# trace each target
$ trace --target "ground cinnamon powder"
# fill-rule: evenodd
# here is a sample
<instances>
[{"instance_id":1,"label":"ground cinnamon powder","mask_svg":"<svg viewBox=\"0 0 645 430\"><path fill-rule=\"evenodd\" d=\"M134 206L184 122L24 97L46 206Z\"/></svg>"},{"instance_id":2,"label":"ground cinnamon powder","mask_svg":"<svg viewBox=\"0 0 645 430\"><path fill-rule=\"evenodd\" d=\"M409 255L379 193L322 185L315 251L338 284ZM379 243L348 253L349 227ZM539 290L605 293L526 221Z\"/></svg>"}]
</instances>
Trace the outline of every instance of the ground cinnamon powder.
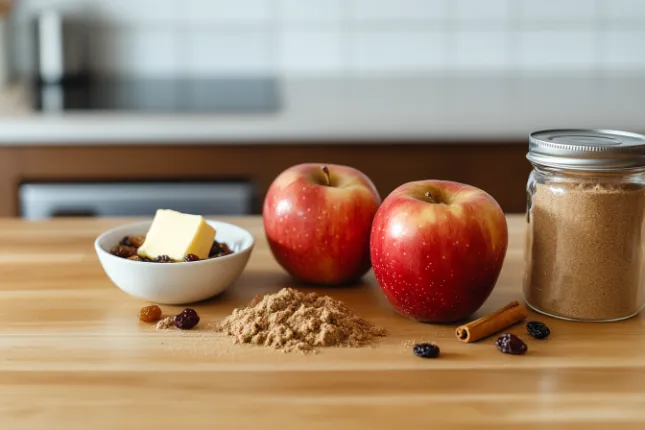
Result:
<instances>
[{"instance_id":1,"label":"ground cinnamon powder","mask_svg":"<svg viewBox=\"0 0 645 430\"><path fill-rule=\"evenodd\" d=\"M304 293L291 288L285 288L277 293L256 297L245 309L234 309L233 313L214 327L216 331L232 336L235 343L262 345L287 352L299 351L308 352L318 347L328 347L337 346L356 347L370 344L378 337L386 335L385 331L364 320L339 301L327 296L320 296L314 293Z\"/></svg>"},{"instance_id":2,"label":"ground cinnamon powder","mask_svg":"<svg viewBox=\"0 0 645 430\"><path fill-rule=\"evenodd\" d=\"M529 211L526 247L526 268L524 290L527 301L531 306L546 313L571 319L594 320L609 320L627 317L637 313L642 306L645 298L645 234L645 187L633 184L613 185L603 185L590 183L548 183L537 185L532 200L532 206Z\"/></svg>"}]
</instances>

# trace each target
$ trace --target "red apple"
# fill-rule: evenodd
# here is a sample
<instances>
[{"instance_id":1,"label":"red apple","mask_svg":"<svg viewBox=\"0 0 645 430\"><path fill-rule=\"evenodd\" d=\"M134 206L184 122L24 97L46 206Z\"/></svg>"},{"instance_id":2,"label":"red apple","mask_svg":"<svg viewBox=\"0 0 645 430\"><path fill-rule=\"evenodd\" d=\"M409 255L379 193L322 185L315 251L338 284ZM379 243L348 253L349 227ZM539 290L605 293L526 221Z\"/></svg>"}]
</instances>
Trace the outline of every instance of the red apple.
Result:
<instances>
[{"instance_id":1,"label":"red apple","mask_svg":"<svg viewBox=\"0 0 645 430\"><path fill-rule=\"evenodd\" d=\"M479 309L492 291L501 270L507 248L508 234L505 216L497 202L487 193L475 187L450 181L426 180L404 184L393 191L383 202L374 219L371 235L371 258L376 278L388 300L400 314L424 322L451 322L465 319Z\"/></svg>"},{"instance_id":2,"label":"red apple","mask_svg":"<svg viewBox=\"0 0 645 430\"><path fill-rule=\"evenodd\" d=\"M329 164L300 164L287 169L278 176L269 188L263 207L263 220L267 239L273 254L281 266L299 280L310 283L334 285L357 280L370 269L369 244L371 224L381 200L376 188L367 176L352 167Z\"/></svg>"}]
</instances>

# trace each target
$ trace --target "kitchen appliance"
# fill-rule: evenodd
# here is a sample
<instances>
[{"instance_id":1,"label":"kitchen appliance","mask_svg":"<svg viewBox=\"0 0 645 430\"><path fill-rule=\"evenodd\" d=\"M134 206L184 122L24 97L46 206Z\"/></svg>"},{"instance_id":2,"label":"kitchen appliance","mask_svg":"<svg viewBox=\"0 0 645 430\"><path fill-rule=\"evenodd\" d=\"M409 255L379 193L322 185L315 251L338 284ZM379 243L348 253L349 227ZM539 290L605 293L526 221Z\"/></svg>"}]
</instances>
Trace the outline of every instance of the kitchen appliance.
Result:
<instances>
[{"instance_id":1,"label":"kitchen appliance","mask_svg":"<svg viewBox=\"0 0 645 430\"><path fill-rule=\"evenodd\" d=\"M280 106L279 88L277 79L269 77L245 78L208 78L204 79L182 78L118 78L94 77L72 82L65 82L59 85L47 85L37 84L33 93L33 106L38 110L44 112L69 111L134 111L194 113L265 113L277 111Z\"/></svg>"},{"instance_id":2,"label":"kitchen appliance","mask_svg":"<svg viewBox=\"0 0 645 430\"><path fill-rule=\"evenodd\" d=\"M44 10L35 17L35 29L37 80L42 84L49 85L84 79L86 73L87 44L86 27L79 22L75 22L65 18L57 10Z\"/></svg>"},{"instance_id":3,"label":"kitchen appliance","mask_svg":"<svg viewBox=\"0 0 645 430\"><path fill-rule=\"evenodd\" d=\"M167 113L264 113L277 111L280 107L278 79L270 75L254 77L230 77L196 78L179 76L167 78L156 78L125 76L106 76L89 72L87 63L88 53L88 23L65 17L55 10L44 10L35 18L35 46L37 71L32 90L32 104L35 109L42 112L79 111L143 111Z\"/></svg>"},{"instance_id":4,"label":"kitchen appliance","mask_svg":"<svg viewBox=\"0 0 645 430\"><path fill-rule=\"evenodd\" d=\"M256 205L254 185L248 182L230 182L168 183L163 182L145 183L25 183L19 187L19 197L21 217L32 220L66 216L152 216L158 208L171 209L186 213L206 215L235 215L252 214Z\"/></svg>"}]
</instances>

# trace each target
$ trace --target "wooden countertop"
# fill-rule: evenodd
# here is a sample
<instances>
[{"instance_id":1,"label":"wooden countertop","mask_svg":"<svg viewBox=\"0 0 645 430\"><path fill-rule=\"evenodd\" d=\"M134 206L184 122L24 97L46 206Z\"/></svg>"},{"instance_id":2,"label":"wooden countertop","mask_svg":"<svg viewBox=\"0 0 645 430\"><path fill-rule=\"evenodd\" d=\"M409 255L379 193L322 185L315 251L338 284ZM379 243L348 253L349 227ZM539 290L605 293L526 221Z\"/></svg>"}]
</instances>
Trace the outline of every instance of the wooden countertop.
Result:
<instances>
[{"instance_id":1,"label":"wooden countertop","mask_svg":"<svg viewBox=\"0 0 645 430\"><path fill-rule=\"evenodd\" d=\"M326 349L315 355L284 354L263 348L233 345L230 340L206 331L160 332L136 319L138 310L145 302L128 296L112 285L101 269L93 249L93 239L104 230L124 220L65 220L37 223L0 219L0 428L5 429L74 429L210 428L312 429L337 427L376 428L447 428L441 424L452 423L451 429L494 427L504 429L530 428L571 429L643 428L645 421L645 319L642 315L624 322L605 324L571 323L530 315L549 324L553 333L547 341L531 340L520 324L509 331L522 335L530 349L526 356L508 356L496 351L493 337L476 344L460 344L453 335L455 325L430 325L413 322L397 315L385 301L371 273L361 285L345 288L320 288L315 290L342 300L367 319L388 329L390 334L371 349ZM295 283L274 263L263 236L260 218L238 218L231 221L249 229L259 241L245 273L230 290L218 298L195 305L204 323L218 320L260 293L274 292ZM510 249L496 289L477 315L490 312L513 299L521 300L523 217L510 217ZM436 361L414 358L407 341L431 340L439 344L444 356ZM163 306L169 314L181 308Z\"/></svg>"}]
</instances>

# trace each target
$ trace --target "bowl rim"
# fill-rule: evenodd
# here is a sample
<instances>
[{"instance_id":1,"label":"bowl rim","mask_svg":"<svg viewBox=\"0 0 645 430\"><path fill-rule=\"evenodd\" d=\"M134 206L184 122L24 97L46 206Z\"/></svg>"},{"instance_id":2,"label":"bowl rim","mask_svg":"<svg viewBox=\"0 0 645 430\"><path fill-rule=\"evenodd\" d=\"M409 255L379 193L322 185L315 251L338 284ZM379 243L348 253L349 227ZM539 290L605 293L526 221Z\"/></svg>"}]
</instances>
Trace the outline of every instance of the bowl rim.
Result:
<instances>
[{"instance_id":1,"label":"bowl rim","mask_svg":"<svg viewBox=\"0 0 645 430\"><path fill-rule=\"evenodd\" d=\"M249 231L244 228L232 223L211 219L204 219L208 223L213 222L230 226L240 229L250 237L250 243L243 249L224 256L196 261L186 262L180 262L182 267L189 265L205 264L219 262L249 253L254 248L255 242L255 238ZM94 241L94 247L97 253L103 255L109 259L113 259L122 263L139 265L141 262L131 260L115 256L101 247L99 243L104 237L126 227L133 227L140 224L148 223L152 223L152 219L119 225L111 228L101 233ZM179 267L175 264L157 264L148 264L146 267L154 267L158 266L167 268L170 267Z\"/></svg>"}]
</instances>

